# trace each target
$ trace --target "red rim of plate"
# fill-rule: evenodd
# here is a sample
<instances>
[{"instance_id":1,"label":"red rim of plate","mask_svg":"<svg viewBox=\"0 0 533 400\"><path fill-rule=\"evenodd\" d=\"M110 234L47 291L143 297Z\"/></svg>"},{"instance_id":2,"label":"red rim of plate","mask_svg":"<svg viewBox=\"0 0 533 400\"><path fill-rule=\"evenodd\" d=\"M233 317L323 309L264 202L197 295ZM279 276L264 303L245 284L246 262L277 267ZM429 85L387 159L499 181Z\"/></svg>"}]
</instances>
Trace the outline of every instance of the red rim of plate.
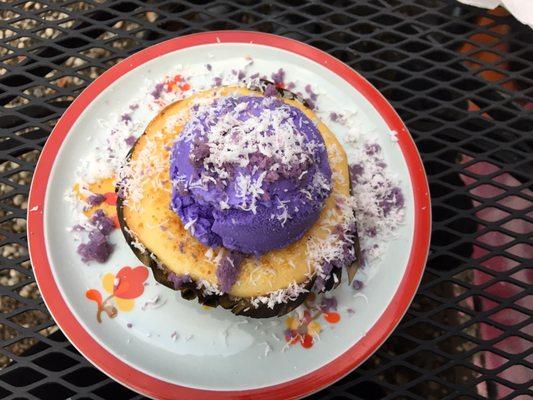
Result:
<instances>
[{"instance_id":1,"label":"red rim of plate","mask_svg":"<svg viewBox=\"0 0 533 400\"><path fill-rule=\"evenodd\" d=\"M422 162L415 145L405 126L393 108L371 84L344 63L318 49L294 40L274 35L255 32L237 31L221 31L195 34L171 39L138 52L109 69L93 82L77 97L58 122L46 143L36 167L30 192L28 210L28 238L30 255L36 279L44 300L55 320L65 334L84 356L112 378L141 393L159 399L187 398L192 399L244 399L265 400L298 398L319 390L341 378L365 361L391 334L407 310L415 294L422 276L429 248L431 224L429 189ZM218 391L190 388L163 381L148 375L125 363L107 351L82 327L68 307L53 277L45 244L43 211L46 191L52 168L62 143L73 125L83 111L101 92L126 73L151 60L168 53L190 47L215 43L249 43L263 45L285 50L312 60L336 74L362 94L374 107L392 130L397 132L400 147L408 167L413 189L415 215L413 244L405 273L391 302L378 320L365 336L340 356L312 372L298 378L279 384L255 389L235 391Z\"/></svg>"}]
</instances>

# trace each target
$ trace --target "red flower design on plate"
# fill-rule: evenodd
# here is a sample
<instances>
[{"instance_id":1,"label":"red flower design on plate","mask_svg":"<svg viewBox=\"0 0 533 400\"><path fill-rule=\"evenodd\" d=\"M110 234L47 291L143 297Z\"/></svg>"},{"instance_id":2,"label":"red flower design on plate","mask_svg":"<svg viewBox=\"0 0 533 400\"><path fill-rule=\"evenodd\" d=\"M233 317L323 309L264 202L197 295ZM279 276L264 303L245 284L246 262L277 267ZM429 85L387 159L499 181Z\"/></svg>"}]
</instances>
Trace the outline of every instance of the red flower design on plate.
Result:
<instances>
[{"instance_id":1,"label":"red flower design on plate","mask_svg":"<svg viewBox=\"0 0 533 400\"><path fill-rule=\"evenodd\" d=\"M322 331L322 327L317 320L322 314L328 324L335 324L339 322L341 318L340 314L335 311L327 310L314 303L316 296L312 293L305 302L304 305L306 309L300 317L288 317L285 321L286 329L284 333L286 342L290 345L294 345L300 343L303 348L310 348L314 345L314 340L320 333Z\"/></svg>"},{"instance_id":2,"label":"red flower design on plate","mask_svg":"<svg viewBox=\"0 0 533 400\"><path fill-rule=\"evenodd\" d=\"M105 274L102 279L102 287L109 295L104 301L99 290L95 289L89 289L86 293L87 298L97 303L98 309L96 317L98 322L102 321L102 313L106 313L109 318L114 318L118 313L117 309L124 312L132 310L134 306L134 299L142 295L144 291L144 283L148 277L148 269L143 266L131 267L127 266L120 269L117 274L109 273Z\"/></svg>"},{"instance_id":3,"label":"red flower design on plate","mask_svg":"<svg viewBox=\"0 0 533 400\"><path fill-rule=\"evenodd\" d=\"M144 288L144 283L148 276L148 271L146 267L140 266L133 268L126 266L121 269L115 276L118 281L114 286L113 295L123 299L133 299L142 295Z\"/></svg>"}]
</instances>

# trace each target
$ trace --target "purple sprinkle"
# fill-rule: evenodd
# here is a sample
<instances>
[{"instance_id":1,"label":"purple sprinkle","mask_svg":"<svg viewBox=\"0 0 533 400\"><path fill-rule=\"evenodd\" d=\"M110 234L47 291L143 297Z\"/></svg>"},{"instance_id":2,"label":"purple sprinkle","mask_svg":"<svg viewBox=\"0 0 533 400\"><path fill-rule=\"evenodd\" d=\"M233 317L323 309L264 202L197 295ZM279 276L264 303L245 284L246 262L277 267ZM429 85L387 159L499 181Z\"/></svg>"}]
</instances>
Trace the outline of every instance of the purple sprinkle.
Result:
<instances>
[{"instance_id":1,"label":"purple sprinkle","mask_svg":"<svg viewBox=\"0 0 533 400\"><path fill-rule=\"evenodd\" d=\"M270 97L275 96L278 94L276 87L272 84L268 84L266 88L265 89L264 94L266 97Z\"/></svg>"},{"instance_id":2,"label":"purple sprinkle","mask_svg":"<svg viewBox=\"0 0 533 400\"><path fill-rule=\"evenodd\" d=\"M317 95L315 92L314 93L310 84L307 84L304 89L307 94L309 94L310 99L314 102L316 101L318 96Z\"/></svg>"},{"instance_id":3,"label":"purple sprinkle","mask_svg":"<svg viewBox=\"0 0 533 400\"><path fill-rule=\"evenodd\" d=\"M77 232L85 231L85 227L79 224L77 224L72 227L72 231Z\"/></svg>"},{"instance_id":4,"label":"purple sprinkle","mask_svg":"<svg viewBox=\"0 0 533 400\"><path fill-rule=\"evenodd\" d=\"M311 99L310 98L306 98L304 99L308 107L312 110L313 110L317 107L316 106L315 102Z\"/></svg>"},{"instance_id":5,"label":"purple sprinkle","mask_svg":"<svg viewBox=\"0 0 533 400\"><path fill-rule=\"evenodd\" d=\"M81 257L83 262L88 262L94 260L98 262L103 263L107 261L112 251L113 247L107 240L106 236L98 230L94 230L89 233L89 240L87 243L83 243L78 246L77 251Z\"/></svg>"},{"instance_id":6,"label":"purple sprinkle","mask_svg":"<svg viewBox=\"0 0 533 400\"><path fill-rule=\"evenodd\" d=\"M331 112L329 116L331 121L335 122L339 119L339 115L335 112Z\"/></svg>"},{"instance_id":7,"label":"purple sprinkle","mask_svg":"<svg viewBox=\"0 0 533 400\"><path fill-rule=\"evenodd\" d=\"M215 77L214 80L214 84L217 86L221 86L222 84L222 78L220 77Z\"/></svg>"},{"instance_id":8,"label":"purple sprinkle","mask_svg":"<svg viewBox=\"0 0 533 400\"><path fill-rule=\"evenodd\" d=\"M133 111L139 108L139 104L133 104L129 106L129 109Z\"/></svg>"},{"instance_id":9,"label":"purple sprinkle","mask_svg":"<svg viewBox=\"0 0 533 400\"><path fill-rule=\"evenodd\" d=\"M360 164L353 164L349 167L351 182L354 183L358 183L359 179L362 175L364 171L364 167Z\"/></svg>"},{"instance_id":10,"label":"purple sprinkle","mask_svg":"<svg viewBox=\"0 0 533 400\"><path fill-rule=\"evenodd\" d=\"M336 298L334 297L329 298L324 296L321 301L319 308L322 312L329 312L333 310L337 310L337 303L338 305Z\"/></svg>"},{"instance_id":11,"label":"purple sprinkle","mask_svg":"<svg viewBox=\"0 0 533 400\"><path fill-rule=\"evenodd\" d=\"M394 186L380 202L379 205L383 212L383 215L386 216L389 214L392 209L401 209L404 205L404 197L400 187Z\"/></svg>"},{"instance_id":12,"label":"purple sprinkle","mask_svg":"<svg viewBox=\"0 0 533 400\"><path fill-rule=\"evenodd\" d=\"M366 235L370 237L374 237L378 234L377 233L376 227L370 227L366 229Z\"/></svg>"},{"instance_id":13,"label":"purple sprinkle","mask_svg":"<svg viewBox=\"0 0 533 400\"><path fill-rule=\"evenodd\" d=\"M136 140L135 136L131 135L129 137L125 139L125 143L129 146L133 146L135 144Z\"/></svg>"},{"instance_id":14,"label":"purple sprinkle","mask_svg":"<svg viewBox=\"0 0 533 400\"><path fill-rule=\"evenodd\" d=\"M238 277L240 270L241 264L245 257L245 255L239 252L234 251L230 251L221 259L217 267L216 274L219 284L221 292L227 293L231 288L236 281Z\"/></svg>"},{"instance_id":15,"label":"purple sprinkle","mask_svg":"<svg viewBox=\"0 0 533 400\"><path fill-rule=\"evenodd\" d=\"M244 78L246 75L245 71L241 70L239 70L238 73L237 77L239 81L240 80L244 79Z\"/></svg>"},{"instance_id":16,"label":"purple sprinkle","mask_svg":"<svg viewBox=\"0 0 533 400\"><path fill-rule=\"evenodd\" d=\"M132 328L133 324L132 326L132 323L127 323L126 327L127 325L127 328Z\"/></svg>"},{"instance_id":17,"label":"purple sprinkle","mask_svg":"<svg viewBox=\"0 0 533 400\"><path fill-rule=\"evenodd\" d=\"M352 286L355 290L359 290L363 288L364 285L362 281L358 280L354 280L352 284Z\"/></svg>"},{"instance_id":18,"label":"purple sprinkle","mask_svg":"<svg viewBox=\"0 0 533 400\"><path fill-rule=\"evenodd\" d=\"M355 314L355 310L351 308L349 308L346 310L348 314Z\"/></svg>"},{"instance_id":19,"label":"purple sprinkle","mask_svg":"<svg viewBox=\"0 0 533 400\"><path fill-rule=\"evenodd\" d=\"M255 73L249 77L252 79L257 79L259 77L259 73Z\"/></svg>"},{"instance_id":20,"label":"purple sprinkle","mask_svg":"<svg viewBox=\"0 0 533 400\"><path fill-rule=\"evenodd\" d=\"M323 277L322 276L318 276L315 281L315 287L319 292L323 290L324 290L325 286L325 281Z\"/></svg>"},{"instance_id":21,"label":"purple sprinkle","mask_svg":"<svg viewBox=\"0 0 533 400\"><path fill-rule=\"evenodd\" d=\"M322 266L322 270L323 274L328 275L331 273L334 267L334 265L330 262L325 262Z\"/></svg>"},{"instance_id":22,"label":"purple sprinkle","mask_svg":"<svg viewBox=\"0 0 533 400\"><path fill-rule=\"evenodd\" d=\"M295 82L290 82L286 85L286 89L289 90L291 90L295 88L297 86L293 83Z\"/></svg>"},{"instance_id":23,"label":"purple sprinkle","mask_svg":"<svg viewBox=\"0 0 533 400\"><path fill-rule=\"evenodd\" d=\"M182 275L178 275L172 272L167 275L167 279L171 282L173 283L174 287L175 290L181 289L185 284L193 282L189 274Z\"/></svg>"},{"instance_id":24,"label":"purple sprinkle","mask_svg":"<svg viewBox=\"0 0 533 400\"><path fill-rule=\"evenodd\" d=\"M114 221L108 218L106 214L103 210L100 209L95 211L95 212L92 216L90 221L92 225L96 227L98 231L100 231L104 235L109 235L115 228Z\"/></svg>"},{"instance_id":25,"label":"purple sprinkle","mask_svg":"<svg viewBox=\"0 0 533 400\"><path fill-rule=\"evenodd\" d=\"M278 71L278 72L272 74L271 77L275 84L281 84L284 82L285 76L285 72L281 67Z\"/></svg>"},{"instance_id":26,"label":"purple sprinkle","mask_svg":"<svg viewBox=\"0 0 533 400\"><path fill-rule=\"evenodd\" d=\"M124 113L126 114L122 114L121 119L121 121L126 123L127 124L132 121L131 115L128 113Z\"/></svg>"},{"instance_id":27,"label":"purple sprinkle","mask_svg":"<svg viewBox=\"0 0 533 400\"><path fill-rule=\"evenodd\" d=\"M375 143L374 144L370 144L365 146L365 151L367 155L374 155L381 152L381 148L379 144Z\"/></svg>"},{"instance_id":28,"label":"purple sprinkle","mask_svg":"<svg viewBox=\"0 0 533 400\"><path fill-rule=\"evenodd\" d=\"M205 66L208 71L211 71L212 69L212 65L210 64L206 64Z\"/></svg>"},{"instance_id":29,"label":"purple sprinkle","mask_svg":"<svg viewBox=\"0 0 533 400\"><path fill-rule=\"evenodd\" d=\"M159 83L155 85L154 89L151 93L151 94L155 99L159 99L160 98L164 88L164 83Z\"/></svg>"},{"instance_id":30,"label":"purple sprinkle","mask_svg":"<svg viewBox=\"0 0 533 400\"><path fill-rule=\"evenodd\" d=\"M97 206L104 202L106 198L104 195L100 194L96 194L88 197L86 201L89 205L93 206Z\"/></svg>"}]
</instances>

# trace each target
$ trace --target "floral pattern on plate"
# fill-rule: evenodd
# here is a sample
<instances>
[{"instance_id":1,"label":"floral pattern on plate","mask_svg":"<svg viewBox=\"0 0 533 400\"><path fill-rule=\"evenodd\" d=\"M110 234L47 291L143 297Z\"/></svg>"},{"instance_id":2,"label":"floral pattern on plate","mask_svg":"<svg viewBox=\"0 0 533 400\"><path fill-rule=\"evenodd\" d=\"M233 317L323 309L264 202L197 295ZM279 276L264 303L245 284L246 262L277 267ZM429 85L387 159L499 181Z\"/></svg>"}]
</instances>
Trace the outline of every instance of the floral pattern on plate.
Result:
<instances>
[{"instance_id":1,"label":"floral pattern on plate","mask_svg":"<svg viewBox=\"0 0 533 400\"><path fill-rule=\"evenodd\" d=\"M141 296L144 292L144 285L149 275L148 268L141 266L133 267L125 266L119 270L116 274L110 272L105 274L101 281L103 290L107 295L104 300L101 292L97 289L89 289L86 293L87 298L97 303L98 308L96 318L100 324L102 321L102 314L105 312L109 318L115 318L119 311L126 312L131 311L135 305L135 299Z\"/></svg>"}]
</instances>

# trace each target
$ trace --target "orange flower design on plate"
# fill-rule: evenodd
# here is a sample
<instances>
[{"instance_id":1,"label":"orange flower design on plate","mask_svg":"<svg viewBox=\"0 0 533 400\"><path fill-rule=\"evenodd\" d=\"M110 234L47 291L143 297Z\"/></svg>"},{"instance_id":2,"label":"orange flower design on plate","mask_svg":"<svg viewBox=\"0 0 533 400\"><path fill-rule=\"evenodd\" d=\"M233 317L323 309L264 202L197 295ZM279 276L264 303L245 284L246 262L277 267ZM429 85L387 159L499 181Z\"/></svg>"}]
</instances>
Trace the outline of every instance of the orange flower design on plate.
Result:
<instances>
[{"instance_id":1,"label":"orange flower design on plate","mask_svg":"<svg viewBox=\"0 0 533 400\"><path fill-rule=\"evenodd\" d=\"M313 303L317 297L312 293L305 302L304 306L306 309L301 317L288 317L285 321L286 330L285 331L285 340L290 345L294 345L300 343L302 347L307 349L312 347L316 339L322 330L322 327L318 320L322 315L325 321L330 324L336 324L342 319L339 313L335 311L327 311Z\"/></svg>"},{"instance_id":2,"label":"orange flower design on plate","mask_svg":"<svg viewBox=\"0 0 533 400\"><path fill-rule=\"evenodd\" d=\"M96 195L101 195L105 198L100 204L92 206L88 205L84 212L84 214L90 219L97 210L102 210L113 222L116 228L120 227L116 211L116 207L118 196L115 192L115 178L104 178L106 179L101 179L93 183L82 189L78 183L74 185L73 190L79 200L86 204L87 200L87 196L82 194L82 192L88 191Z\"/></svg>"},{"instance_id":3,"label":"orange flower design on plate","mask_svg":"<svg viewBox=\"0 0 533 400\"><path fill-rule=\"evenodd\" d=\"M135 299L141 296L144 291L144 284L148 276L148 269L143 266L132 267L126 266L119 270L117 274L109 273L105 274L102 279L102 286L105 293L107 293L107 297L104 300L100 291L96 289L89 289L86 293L87 298L97 303L98 308L96 318L98 322L102 322L102 315L105 311L109 318L113 318L117 316L118 311L127 312L133 310L135 303Z\"/></svg>"},{"instance_id":4,"label":"orange flower design on plate","mask_svg":"<svg viewBox=\"0 0 533 400\"><path fill-rule=\"evenodd\" d=\"M178 74L172 77L168 77L165 82L165 85L167 92L174 91L186 91L190 89L190 85L184 79L181 75Z\"/></svg>"}]
</instances>

